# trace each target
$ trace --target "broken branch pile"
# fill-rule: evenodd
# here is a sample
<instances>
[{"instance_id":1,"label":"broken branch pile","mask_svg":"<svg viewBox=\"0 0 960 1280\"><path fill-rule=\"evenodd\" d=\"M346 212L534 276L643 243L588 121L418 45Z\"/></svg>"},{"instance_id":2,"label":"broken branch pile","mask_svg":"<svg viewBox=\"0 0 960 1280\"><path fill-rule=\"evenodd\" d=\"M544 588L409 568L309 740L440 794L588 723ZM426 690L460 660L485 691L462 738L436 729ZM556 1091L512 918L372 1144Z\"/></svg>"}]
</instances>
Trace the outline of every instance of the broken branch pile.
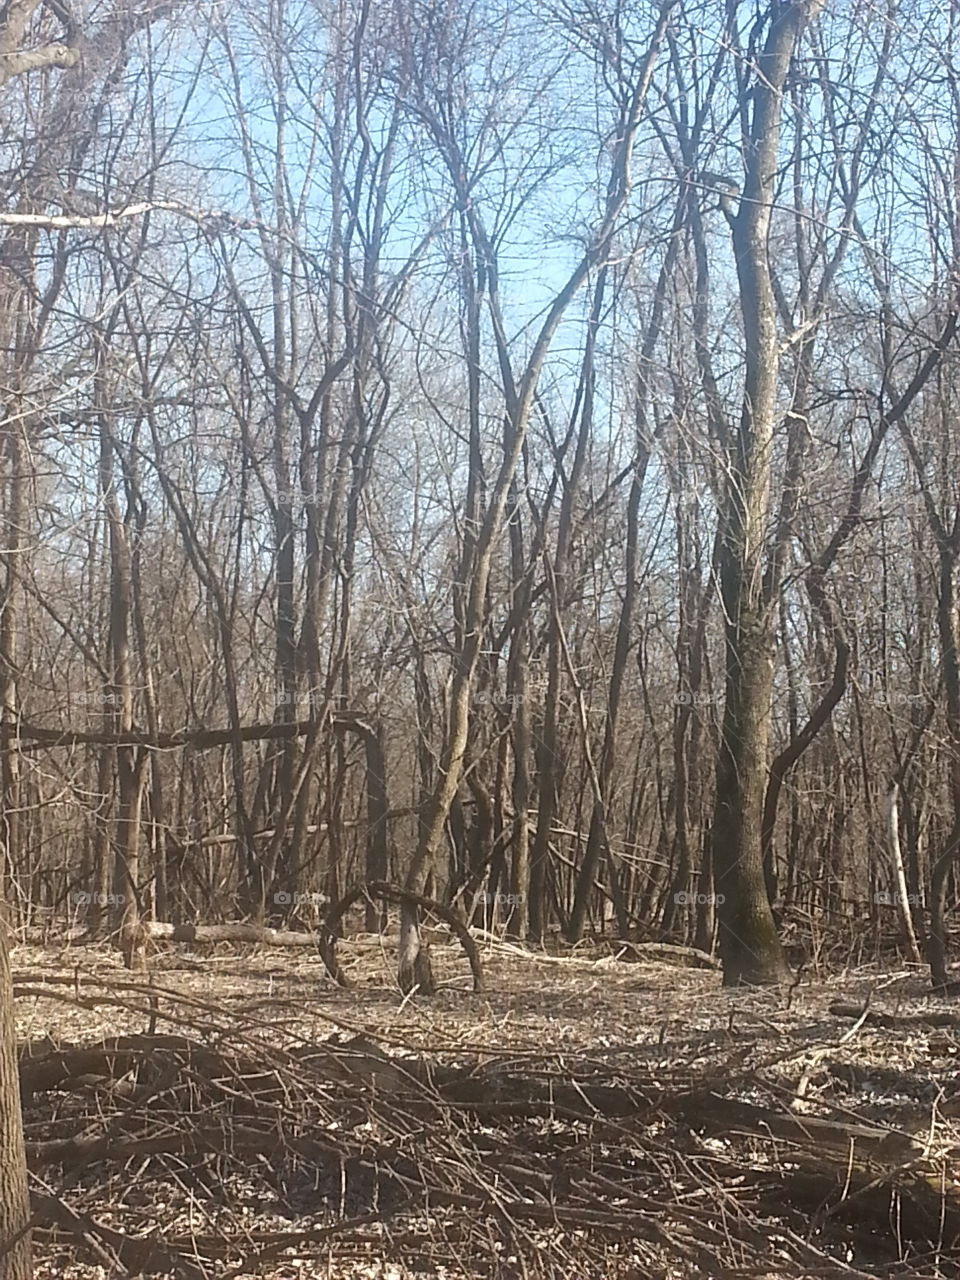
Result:
<instances>
[{"instance_id":1,"label":"broken branch pile","mask_svg":"<svg viewBox=\"0 0 960 1280\"><path fill-rule=\"evenodd\" d=\"M960 1259L960 1163L933 1130L825 1105L815 1114L797 1112L802 1086L790 1098L772 1074L743 1067L735 1057L700 1068L651 1069L625 1058L404 1053L366 1036L308 1042L262 1024L232 1033L216 1018L199 1034L197 1001L179 1007L163 992L162 1019L191 1026L191 1034L127 1035L89 1044L25 1043L21 1050L21 1074L38 1236L46 1249L76 1248L122 1275L171 1274L201 1280L242 1264L243 1273L275 1274L280 1262L333 1260L337 1276L380 1260L402 1262L413 1273L483 1276L683 1276L761 1273L782 1276L926 1276L929 1259L955 1271ZM93 1004L135 998L135 983L95 991L96 980L84 979L73 996L41 979L31 992Z\"/></svg>"}]
</instances>

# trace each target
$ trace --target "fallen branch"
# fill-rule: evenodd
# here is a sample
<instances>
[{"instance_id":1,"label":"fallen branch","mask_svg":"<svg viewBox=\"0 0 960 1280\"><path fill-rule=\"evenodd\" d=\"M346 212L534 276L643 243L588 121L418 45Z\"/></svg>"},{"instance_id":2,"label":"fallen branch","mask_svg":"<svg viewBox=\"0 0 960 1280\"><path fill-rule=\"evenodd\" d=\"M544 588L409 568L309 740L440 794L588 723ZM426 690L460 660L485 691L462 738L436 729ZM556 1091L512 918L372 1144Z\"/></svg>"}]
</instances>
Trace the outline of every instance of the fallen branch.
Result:
<instances>
[{"instance_id":1,"label":"fallen branch","mask_svg":"<svg viewBox=\"0 0 960 1280\"><path fill-rule=\"evenodd\" d=\"M153 1236L142 1239L116 1231L98 1222L90 1215L78 1213L57 1196L33 1193L30 1200L36 1224L55 1226L72 1234L87 1244L113 1273L118 1263L126 1276L173 1273L184 1280L207 1280L207 1272L191 1259L189 1252L172 1249L164 1245L163 1239Z\"/></svg>"},{"instance_id":2,"label":"fallen branch","mask_svg":"<svg viewBox=\"0 0 960 1280\"><path fill-rule=\"evenodd\" d=\"M280 740L306 736L316 730L316 721L304 720L238 726L236 730L231 728L215 729L184 729L173 732L152 734L136 729L124 732L79 731L68 728L50 729L20 721L11 740L11 749L25 753L52 747L86 745L117 746L136 746L157 750L171 750L183 747L202 749L232 745L235 741L246 742ZM342 710L329 713L332 726L369 731L369 723L360 712Z\"/></svg>"},{"instance_id":3,"label":"fallen branch","mask_svg":"<svg viewBox=\"0 0 960 1280\"><path fill-rule=\"evenodd\" d=\"M37 1218L71 1235L113 1273L171 1272L194 1279L221 1260L275 1257L299 1241L346 1256L390 1248L434 1275L442 1264L487 1277L491 1229L515 1252L533 1260L547 1245L567 1275L611 1275L603 1249L623 1246L643 1259L639 1274L692 1273L702 1258L721 1259L726 1274L770 1274L769 1250L779 1277L868 1275L830 1267L817 1249L790 1228L802 1214L814 1218L819 1243L836 1250L862 1233L920 1253L935 1248L946 1266L959 1261L960 1199L945 1154L928 1150L928 1134L899 1133L858 1116L798 1116L776 1102L769 1085L739 1062L647 1067L627 1054L612 1062L535 1054L446 1058L393 1051L370 1038L284 1044L278 1033L232 1046L198 1035L122 1036L94 1045L58 1045L45 1038L26 1041L19 1052L33 1172L85 1186L102 1188L103 1199L64 1205L59 1196L35 1198ZM155 1236L151 1215L120 1224L100 1210L135 1161L138 1187L165 1187L171 1167L224 1209L258 1177L261 1196L282 1196L288 1170L302 1170L315 1207L333 1213L334 1222L300 1232L247 1232L241 1214L218 1235ZM888 1223L892 1197L902 1203L894 1243ZM700 1180L704 1137L709 1136L709 1181ZM577 1240L553 1235L559 1221ZM83 1092L86 1081L98 1087L88 1101Z\"/></svg>"},{"instance_id":4,"label":"fallen branch","mask_svg":"<svg viewBox=\"0 0 960 1280\"><path fill-rule=\"evenodd\" d=\"M861 1005L843 1002L834 1002L829 1007L829 1013L833 1016L843 1018L864 1019L864 1024L890 1029L901 1029L913 1026L927 1026L937 1028L953 1028L960 1027L960 1015L951 1013L931 1010L903 1016L893 1015L867 1010Z\"/></svg>"},{"instance_id":5,"label":"fallen branch","mask_svg":"<svg viewBox=\"0 0 960 1280\"><path fill-rule=\"evenodd\" d=\"M716 970L721 968L720 960L697 947L653 941L649 942L637 942L617 941L614 945L618 948L617 959L627 961L657 959L680 962L688 966Z\"/></svg>"}]
</instances>

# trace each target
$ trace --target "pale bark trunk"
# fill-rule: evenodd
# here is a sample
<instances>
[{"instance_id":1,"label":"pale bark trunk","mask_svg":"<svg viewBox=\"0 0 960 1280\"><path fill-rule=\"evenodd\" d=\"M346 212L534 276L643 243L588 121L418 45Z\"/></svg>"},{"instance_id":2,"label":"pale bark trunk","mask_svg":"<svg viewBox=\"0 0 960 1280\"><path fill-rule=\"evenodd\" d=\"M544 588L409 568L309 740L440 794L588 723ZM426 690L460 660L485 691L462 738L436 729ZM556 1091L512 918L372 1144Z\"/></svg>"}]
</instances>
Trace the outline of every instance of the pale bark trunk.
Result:
<instances>
[{"instance_id":1,"label":"pale bark trunk","mask_svg":"<svg viewBox=\"0 0 960 1280\"><path fill-rule=\"evenodd\" d=\"M896 888L897 904L904 936L913 962L918 965L922 963L920 950L914 929L906 875L899 835L899 820L896 785L890 791L885 802L884 819L887 836L887 842Z\"/></svg>"}]
</instances>

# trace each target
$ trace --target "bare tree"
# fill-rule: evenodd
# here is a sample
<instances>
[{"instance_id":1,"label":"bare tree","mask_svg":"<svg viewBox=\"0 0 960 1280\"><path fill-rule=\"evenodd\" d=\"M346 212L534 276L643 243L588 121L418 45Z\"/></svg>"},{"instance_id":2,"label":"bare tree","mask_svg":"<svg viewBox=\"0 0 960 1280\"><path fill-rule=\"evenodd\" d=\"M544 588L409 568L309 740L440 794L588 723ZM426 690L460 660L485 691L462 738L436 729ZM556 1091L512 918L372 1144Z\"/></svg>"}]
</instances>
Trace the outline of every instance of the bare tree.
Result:
<instances>
[{"instance_id":1,"label":"bare tree","mask_svg":"<svg viewBox=\"0 0 960 1280\"><path fill-rule=\"evenodd\" d=\"M449 717L439 754L438 781L422 815L417 847L407 875L406 886L411 893L419 893L439 848L448 814L459 784L470 719L470 696L484 626L487 592L496 543L534 406L540 375L557 330L571 302L594 269L603 264L632 191L634 142L642 119L653 72L672 6L669 0L659 10L648 49L623 112L600 222L586 251L561 290L554 296L519 377L513 372L499 300L497 259L480 211L470 197L470 175L455 132L444 126L453 104L440 99L441 112L425 97L418 103L448 168L461 206L466 207L472 243L488 278L488 297L501 372L504 382L506 429L504 453L479 525L465 580L462 628L453 672ZM398 979L403 990L432 990L433 981L415 910L407 906L402 913Z\"/></svg>"},{"instance_id":2,"label":"bare tree","mask_svg":"<svg viewBox=\"0 0 960 1280\"><path fill-rule=\"evenodd\" d=\"M744 144L745 174L737 212L728 211L737 270L746 352L741 420L726 442L724 495L721 516L719 575L726 644L726 688L712 839L724 980L728 984L784 981L789 975L775 927L763 875L762 817L773 671L773 620L763 581L763 559L769 509L780 358L780 345L770 259L770 222L776 184L783 94L792 59L805 25L818 16L820 0L778 2L765 11L754 33L757 44L766 28L750 92L751 106Z\"/></svg>"}]
</instances>

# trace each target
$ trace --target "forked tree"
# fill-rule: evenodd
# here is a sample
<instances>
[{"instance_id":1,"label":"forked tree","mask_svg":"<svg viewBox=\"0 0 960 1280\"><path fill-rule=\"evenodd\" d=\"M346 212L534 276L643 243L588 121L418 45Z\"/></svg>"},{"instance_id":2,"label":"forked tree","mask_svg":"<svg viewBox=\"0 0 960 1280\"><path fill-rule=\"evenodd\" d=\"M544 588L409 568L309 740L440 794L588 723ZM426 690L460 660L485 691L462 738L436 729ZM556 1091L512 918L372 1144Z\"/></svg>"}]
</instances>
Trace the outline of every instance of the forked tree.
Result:
<instances>
[{"instance_id":1,"label":"forked tree","mask_svg":"<svg viewBox=\"0 0 960 1280\"><path fill-rule=\"evenodd\" d=\"M767 29L749 92L752 103L744 145L745 173L738 208L729 215L737 273L746 355L740 422L725 440L725 487L720 515L719 575L725 634L725 699L718 761L712 842L724 984L781 982L789 976L765 885L762 852L762 822L774 670L774 613L764 588L763 566L768 526L780 363L780 340L770 258L770 226L777 180L784 87L803 28L818 15L823 0L777 0L759 20Z\"/></svg>"},{"instance_id":2,"label":"forked tree","mask_svg":"<svg viewBox=\"0 0 960 1280\"><path fill-rule=\"evenodd\" d=\"M470 725L471 694L487 618L488 591L494 559L514 478L522 455L544 365L557 332L575 296L607 258L633 190L633 159L635 142L645 111L654 70L674 3L664 0L654 17L648 46L621 107L600 219L582 256L552 299L525 361L515 369L501 306L497 250L471 189L479 176L470 170L470 157L464 153L457 114L458 95L469 81L467 68L459 68L463 80L459 85L449 69L464 49L464 33L447 31L448 44L438 64L434 52L411 40L408 55L419 63L417 81L422 87L413 110L426 127L449 174L458 209L464 214L471 244L483 280L502 383L504 402L503 452L486 505L464 547L458 577L462 590L447 721L442 733L435 783L420 814L417 845L407 873L406 888L411 894L420 895L441 846L452 803L460 785ZM427 951L423 946L417 909L406 902L401 910L398 980L402 990L431 992L434 984Z\"/></svg>"}]
</instances>

